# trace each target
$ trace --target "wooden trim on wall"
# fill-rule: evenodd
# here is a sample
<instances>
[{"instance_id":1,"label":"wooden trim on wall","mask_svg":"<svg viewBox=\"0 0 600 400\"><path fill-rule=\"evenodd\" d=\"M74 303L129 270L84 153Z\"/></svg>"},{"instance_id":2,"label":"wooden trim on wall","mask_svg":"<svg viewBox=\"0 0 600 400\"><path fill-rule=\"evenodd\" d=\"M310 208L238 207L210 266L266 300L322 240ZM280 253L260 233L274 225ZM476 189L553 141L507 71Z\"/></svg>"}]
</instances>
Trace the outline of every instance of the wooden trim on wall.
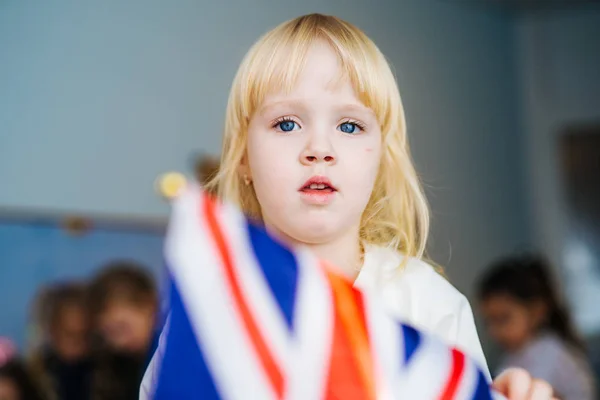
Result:
<instances>
[{"instance_id":1,"label":"wooden trim on wall","mask_svg":"<svg viewBox=\"0 0 600 400\"><path fill-rule=\"evenodd\" d=\"M99 214L80 212L72 212L45 210L31 210L23 208L4 207L0 207L0 224L12 223L40 225L66 228L77 224L77 221L88 224L91 229L113 230L131 232L144 232L160 234L164 234L168 223L168 218L153 217Z\"/></svg>"}]
</instances>

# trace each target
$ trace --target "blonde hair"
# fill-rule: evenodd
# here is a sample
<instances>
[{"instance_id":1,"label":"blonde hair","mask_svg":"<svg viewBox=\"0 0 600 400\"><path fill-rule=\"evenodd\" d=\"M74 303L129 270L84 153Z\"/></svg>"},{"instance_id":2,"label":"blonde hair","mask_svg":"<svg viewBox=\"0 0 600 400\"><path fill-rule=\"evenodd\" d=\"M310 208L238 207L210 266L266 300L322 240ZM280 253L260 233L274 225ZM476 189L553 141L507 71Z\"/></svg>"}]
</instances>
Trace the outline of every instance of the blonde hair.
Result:
<instances>
[{"instance_id":1,"label":"blonde hair","mask_svg":"<svg viewBox=\"0 0 600 400\"><path fill-rule=\"evenodd\" d=\"M208 187L216 189L220 198L238 205L251 217L261 219L260 207L252 185L245 185L238 169L245 156L249 121L266 96L274 91L291 91L302 70L312 44L320 40L326 41L338 56L342 72L340 79L348 79L362 103L373 110L381 127L383 150L379 172L369 201L363 213L360 228L360 239L369 244L392 247L407 256L420 258L424 255L429 226L429 213L426 199L411 159L407 138L404 112L396 81L387 61L375 44L358 28L336 17L317 14L310 14L285 22L263 36L247 53L237 73L232 86L227 107L220 170Z\"/></svg>"}]
</instances>

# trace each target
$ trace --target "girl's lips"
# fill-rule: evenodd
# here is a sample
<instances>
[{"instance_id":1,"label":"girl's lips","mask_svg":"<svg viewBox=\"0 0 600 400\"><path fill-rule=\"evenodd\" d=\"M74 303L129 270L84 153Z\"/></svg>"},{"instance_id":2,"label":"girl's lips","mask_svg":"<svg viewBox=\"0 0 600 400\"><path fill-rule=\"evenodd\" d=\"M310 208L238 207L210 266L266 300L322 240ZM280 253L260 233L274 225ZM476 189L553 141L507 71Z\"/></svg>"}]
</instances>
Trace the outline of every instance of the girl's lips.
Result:
<instances>
[{"instance_id":1,"label":"girl's lips","mask_svg":"<svg viewBox=\"0 0 600 400\"><path fill-rule=\"evenodd\" d=\"M326 205L330 203L334 200L337 190L328 178L323 176L315 176L308 179L299 190L303 201L308 204L313 205Z\"/></svg>"},{"instance_id":2,"label":"girl's lips","mask_svg":"<svg viewBox=\"0 0 600 400\"><path fill-rule=\"evenodd\" d=\"M335 192L337 189L326 176L313 176L306 181L300 188L299 191L310 190L318 190L329 189Z\"/></svg>"}]
</instances>

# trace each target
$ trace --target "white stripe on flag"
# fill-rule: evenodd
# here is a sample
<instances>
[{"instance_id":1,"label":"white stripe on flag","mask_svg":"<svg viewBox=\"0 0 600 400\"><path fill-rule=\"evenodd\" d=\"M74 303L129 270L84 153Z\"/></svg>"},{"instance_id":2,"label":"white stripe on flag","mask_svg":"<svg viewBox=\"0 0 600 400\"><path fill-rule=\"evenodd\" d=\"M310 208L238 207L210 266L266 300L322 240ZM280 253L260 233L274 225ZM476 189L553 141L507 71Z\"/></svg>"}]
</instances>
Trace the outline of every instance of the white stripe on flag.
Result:
<instances>
[{"instance_id":1,"label":"white stripe on flag","mask_svg":"<svg viewBox=\"0 0 600 400\"><path fill-rule=\"evenodd\" d=\"M374 293L368 293L363 290L363 300L365 311L367 327L374 359L377 389L377 399L394 399L392 382L397 379L398 373L402 368L404 353L403 349L404 343L399 324L393 320L384 312L382 307Z\"/></svg>"},{"instance_id":2,"label":"white stripe on flag","mask_svg":"<svg viewBox=\"0 0 600 400\"><path fill-rule=\"evenodd\" d=\"M202 350L217 387L224 398L234 400L247 400L249 393L260 399L275 399L275 395L259 361L240 318L226 282L218 253L201 212L203 199L195 192L191 192L175 203L171 222L169 239L166 244L166 257L172 272L173 277L188 312L189 321L202 346Z\"/></svg>"},{"instance_id":3,"label":"white stripe on flag","mask_svg":"<svg viewBox=\"0 0 600 400\"><path fill-rule=\"evenodd\" d=\"M439 397L443 390L449 376L451 369L451 356L448 349L435 340L431 340L428 336L423 335L419 346L415 351L408 363L403 367L394 383L394 390L398 398L425 399L434 399Z\"/></svg>"},{"instance_id":4,"label":"white stripe on flag","mask_svg":"<svg viewBox=\"0 0 600 400\"><path fill-rule=\"evenodd\" d=\"M277 365L284 371L286 365L290 359L289 349L290 331L286 323L285 318L269 285L265 278L251 244L244 216L237 209L230 206L222 206L219 219L226 239L229 243L234 267L239 279L244 298L250 309L260 331Z\"/></svg>"},{"instance_id":5,"label":"white stripe on flag","mask_svg":"<svg viewBox=\"0 0 600 400\"><path fill-rule=\"evenodd\" d=\"M156 390L160 372L160 368L164 354L169 330L170 318L170 312L167 316L163 329L160 335L157 347L149 363L143 376L140 388L139 400L148 400L152 398Z\"/></svg>"},{"instance_id":6,"label":"white stripe on flag","mask_svg":"<svg viewBox=\"0 0 600 400\"><path fill-rule=\"evenodd\" d=\"M317 259L305 249L298 249L295 253L299 271L297 287L297 298L295 306L295 316L293 324L295 328L294 347L294 355L292 363L288 366L289 376L289 383L287 400L296 400L319 399L324 398L330 363L333 334L333 301L330 287L324 272L321 268Z\"/></svg>"}]
</instances>

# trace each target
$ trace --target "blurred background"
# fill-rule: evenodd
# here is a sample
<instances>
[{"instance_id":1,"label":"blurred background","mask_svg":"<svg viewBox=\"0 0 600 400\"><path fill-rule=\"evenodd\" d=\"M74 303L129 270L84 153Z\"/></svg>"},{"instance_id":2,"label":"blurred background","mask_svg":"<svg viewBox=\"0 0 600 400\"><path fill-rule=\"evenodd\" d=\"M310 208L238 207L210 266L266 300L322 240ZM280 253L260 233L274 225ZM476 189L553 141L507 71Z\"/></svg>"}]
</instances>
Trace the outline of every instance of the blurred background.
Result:
<instances>
[{"instance_id":1,"label":"blurred background","mask_svg":"<svg viewBox=\"0 0 600 400\"><path fill-rule=\"evenodd\" d=\"M144 312L154 309L160 291L162 236L169 207L155 192L154 181L163 172L174 170L195 174L204 156L218 156L227 95L235 72L246 50L262 33L286 20L312 11L339 16L359 26L376 42L395 69L405 107L414 159L426 185L433 216L429 256L445 267L450 280L471 300L491 367L499 363L502 353L479 313L478 281L497 259L522 252L538 253L548 261L578 332L584 337L591 365L599 365L600 305L600 4L594 1L510 0L382 0L228 1L180 0L171 2L143 0L85 2L62 0L47 2L2 0L0 4L0 333L15 351L26 354L40 341L60 338L63 318L72 322L71 336L90 329L118 348L148 347L153 334L144 334ZM74 282L103 288L108 295L79 325L63 313L68 306L79 303ZM55 306L54 312L37 313L39 302ZM119 325L121 312L129 323L139 317L138 326ZM53 291L55 302L43 296Z\"/></svg>"}]
</instances>

